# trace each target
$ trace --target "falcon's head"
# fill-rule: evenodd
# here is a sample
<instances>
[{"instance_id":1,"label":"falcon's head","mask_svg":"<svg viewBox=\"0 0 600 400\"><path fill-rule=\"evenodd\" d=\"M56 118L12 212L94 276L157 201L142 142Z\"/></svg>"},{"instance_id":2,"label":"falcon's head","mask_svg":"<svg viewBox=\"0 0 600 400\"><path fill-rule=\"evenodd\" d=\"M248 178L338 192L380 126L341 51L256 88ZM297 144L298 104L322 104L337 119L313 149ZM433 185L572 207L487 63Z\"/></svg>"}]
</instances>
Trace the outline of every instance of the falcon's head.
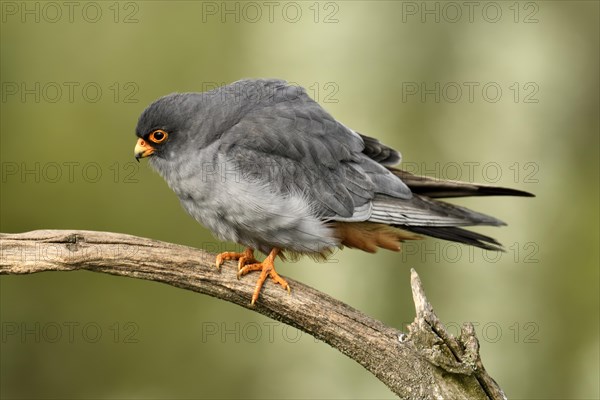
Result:
<instances>
[{"instance_id":1,"label":"falcon's head","mask_svg":"<svg viewBox=\"0 0 600 400\"><path fill-rule=\"evenodd\" d=\"M143 112L138 121L136 129L137 142L134 151L134 155L136 159L152 156L167 160L171 159L176 154L181 154L190 144L189 139L196 130L201 120L200 111L201 102L196 94L190 93L177 93L168 95L159 99L153 103Z\"/></svg>"}]
</instances>

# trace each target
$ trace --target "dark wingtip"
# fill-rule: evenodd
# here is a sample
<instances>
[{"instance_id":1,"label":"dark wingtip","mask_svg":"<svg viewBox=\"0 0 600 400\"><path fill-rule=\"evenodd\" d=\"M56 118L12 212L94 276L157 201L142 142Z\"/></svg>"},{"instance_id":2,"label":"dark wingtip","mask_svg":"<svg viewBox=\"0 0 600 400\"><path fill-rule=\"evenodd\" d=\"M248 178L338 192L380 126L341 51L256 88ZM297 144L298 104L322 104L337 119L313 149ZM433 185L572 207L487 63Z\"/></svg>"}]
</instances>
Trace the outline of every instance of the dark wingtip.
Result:
<instances>
[{"instance_id":1,"label":"dark wingtip","mask_svg":"<svg viewBox=\"0 0 600 400\"><path fill-rule=\"evenodd\" d=\"M537 197L532 193L516 189L501 187L495 187L485 186L481 185L483 186L478 186L478 191L477 189L478 194L484 195L488 195L493 196L493 195L506 196L531 197Z\"/></svg>"},{"instance_id":2,"label":"dark wingtip","mask_svg":"<svg viewBox=\"0 0 600 400\"><path fill-rule=\"evenodd\" d=\"M478 196L506 196L535 197L535 195L529 192L516 189L477 183L451 180L447 180L417 175L404 170L388 166L387 168L398 177L415 193L427 196L433 198L448 198Z\"/></svg>"}]
</instances>

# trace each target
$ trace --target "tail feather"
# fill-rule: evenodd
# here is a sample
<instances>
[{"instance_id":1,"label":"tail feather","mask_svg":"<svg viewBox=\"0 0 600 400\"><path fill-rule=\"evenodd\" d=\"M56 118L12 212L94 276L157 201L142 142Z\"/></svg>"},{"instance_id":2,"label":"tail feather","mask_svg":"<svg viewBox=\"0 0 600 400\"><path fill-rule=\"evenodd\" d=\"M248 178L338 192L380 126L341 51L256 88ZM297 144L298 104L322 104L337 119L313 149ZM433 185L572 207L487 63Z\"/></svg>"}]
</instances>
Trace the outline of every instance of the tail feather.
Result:
<instances>
[{"instance_id":1,"label":"tail feather","mask_svg":"<svg viewBox=\"0 0 600 400\"><path fill-rule=\"evenodd\" d=\"M412 232L429 236L445 240L462 243L478 247L483 249L497 251L504 251L501 244L496 240L488 236L484 235L457 227L433 227L411 226L400 226L398 227Z\"/></svg>"},{"instance_id":2,"label":"tail feather","mask_svg":"<svg viewBox=\"0 0 600 400\"><path fill-rule=\"evenodd\" d=\"M363 222L333 222L341 244L373 253L379 247L395 251L400 251L400 243L406 240L422 239L422 235L465 244L492 251L504 251L501 244L494 238L461 228L465 226L484 225L498 226L506 224L493 217L456 205L437 200L441 198L448 198L474 196L511 196L536 197L528 192L504 187L419 176L391 166L400 161L400 154L374 139L361 135L365 144L364 154L383 165L406 184L414 194L410 199L402 199L380 194L376 195L372 202L371 214L368 220Z\"/></svg>"},{"instance_id":3,"label":"tail feather","mask_svg":"<svg viewBox=\"0 0 600 400\"><path fill-rule=\"evenodd\" d=\"M505 225L505 223L491 216L473 211L467 208L437 200L429 198L415 193L411 199L400 199L389 196L381 195L376 195L372 203L372 211L369 221L391 225L406 226L423 226L435 227L487 225L498 226Z\"/></svg>"}]
</instances>

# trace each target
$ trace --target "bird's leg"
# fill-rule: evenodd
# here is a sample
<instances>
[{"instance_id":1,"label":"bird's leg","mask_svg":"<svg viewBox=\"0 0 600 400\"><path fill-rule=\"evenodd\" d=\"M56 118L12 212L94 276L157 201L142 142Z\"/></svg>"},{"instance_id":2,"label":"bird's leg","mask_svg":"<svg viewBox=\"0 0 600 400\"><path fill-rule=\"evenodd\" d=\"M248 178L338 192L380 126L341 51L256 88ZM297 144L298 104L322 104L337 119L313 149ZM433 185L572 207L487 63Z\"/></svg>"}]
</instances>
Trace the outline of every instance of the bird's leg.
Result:
<instances>
[{"instance_id":1,"label":"bird's leg","mask_svg":"<svg viewBox=\"0 0 600 400\"><path fill-rule=\"evenodd\" d=\"M280 249L274 248L265 259L263 262L259 263L248 264L239 270L237 275L238 279L250 272L255 271L261 271L260 275L257 281L255 289L252 297L251 304L253 305L258 298L261 289L266 279L270 276L274 282L281 285L283 289L285 289L290 293L290 288L288 283L275 271L274 264L275 258L279 252Z\"/></svg>"},{"instance_id":2,"label":"bird's leg","mask_svg":"<svg viewBox=\"0 0 600 400\"><path fill-rule=\"evenodd\" d=\"M242 253L236 252L224 252L217 255L215 263L217 268L220 268L224 261L229 260L238 260L238 270L240 270L248 263L258 263L254 256L254 249L249 247Z\"/></svg>"}]
</instances>

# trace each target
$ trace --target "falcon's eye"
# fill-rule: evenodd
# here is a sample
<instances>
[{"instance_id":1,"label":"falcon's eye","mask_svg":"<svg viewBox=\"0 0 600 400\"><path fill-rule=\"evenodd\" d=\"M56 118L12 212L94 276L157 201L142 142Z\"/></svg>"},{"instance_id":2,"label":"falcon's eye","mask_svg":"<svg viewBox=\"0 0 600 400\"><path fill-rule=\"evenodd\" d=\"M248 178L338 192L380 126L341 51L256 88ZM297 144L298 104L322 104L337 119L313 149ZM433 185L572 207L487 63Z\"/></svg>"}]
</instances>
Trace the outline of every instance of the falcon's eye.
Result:
<instances>
[{"instance_id":1,"label":"falcon's eye","mask_svg":"<svg viewBox=\"0 0 600 400\"><path fill-rule=\"evenodd\" d=\"M153 142L158 144L163 142L167 139L168 135L168 133L164 131L159 129L152 132L149 136L149 140Z\"/></svg>"}]
</instances>

